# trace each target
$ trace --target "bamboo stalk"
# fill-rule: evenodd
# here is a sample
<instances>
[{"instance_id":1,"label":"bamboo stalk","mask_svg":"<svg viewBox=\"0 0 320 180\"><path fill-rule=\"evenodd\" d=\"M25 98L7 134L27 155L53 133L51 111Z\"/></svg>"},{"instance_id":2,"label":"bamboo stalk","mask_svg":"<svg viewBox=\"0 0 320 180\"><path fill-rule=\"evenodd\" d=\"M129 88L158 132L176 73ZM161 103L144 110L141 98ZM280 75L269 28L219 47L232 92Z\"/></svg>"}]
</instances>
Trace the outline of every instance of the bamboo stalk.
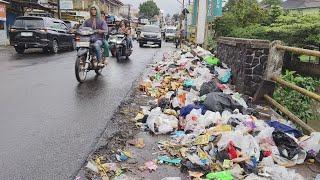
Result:
<instances>
[{"instance_id":1,"label":"bamboo stalk","mask_svg":"<svg viewBox=\"0 0 320 180\"><path fill-rule=\"evenodd\" d=\"M281 78L282 77L277 76L273 76L271 79L275 81L280 84L290 88L301 93L302 94L303 94L315 100L320 102L320 95L317 94L300 87L292 83L286 81Z\"/></svg>"},{"instance_id":2,"label":"bamboo stalk","mask_svg":"<svg viewBox=\"0 0 320 180\"><path fill-rule=\"evenodd\" d=\"M270 104L274 106L282 112L288 117L295 123L302 127L305 130L309 133L315 132L315 130L308 125L292 113L286 108L284 107L280 104L274 100L274 99L267 95L264 95L264 97Z\"/></svg>"}]
</instances>

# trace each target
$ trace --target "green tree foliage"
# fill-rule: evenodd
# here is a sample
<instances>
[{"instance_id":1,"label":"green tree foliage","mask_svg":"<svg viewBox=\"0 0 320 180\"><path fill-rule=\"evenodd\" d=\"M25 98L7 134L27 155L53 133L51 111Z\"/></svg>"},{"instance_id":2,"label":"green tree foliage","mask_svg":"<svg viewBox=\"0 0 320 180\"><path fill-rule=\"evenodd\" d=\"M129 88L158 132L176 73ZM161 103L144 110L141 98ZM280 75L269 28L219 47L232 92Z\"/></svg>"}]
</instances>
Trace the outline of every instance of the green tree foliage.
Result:
<instances>
[{"instance_id":1,"label":"green tree foliage","mask_svg":"<svg viewBox=\"0 0 320 180\"><path fill-rule=\"evenodd\" d=\"M141 4L140 3L139 9L139 13L140 15L145 17L149 19L153 18L155 15L159 15L160 10L154 1L150 0L149 0L145 2Z\"/></svg>"},{"instance_id":2,"label":"green tree foliage","mask_svg":"<svg viewBox=\"0 0 320 180\"><path fill-rule=\"evenodd\" d=\"M283 105L300 118L306 121L315 119L315 113L314 115L311 109L312 102L312 99L296 91L286 87L278 86L276 90L273 95L276 101ZM304 88L310 91L315 92L316 88L320 86L320 79L313 78L309 77L304 77L299 75L292 71L286 71L285 75L282 76L283 79L290 82L295 84L300 87Z\"/></svg>"},{"instance_id":3,"label":"green tree foliage","mask_svg":"<svg viewBox=\"0 0 320 180\"><path fill-rule=\"evenodd\" d=\"M262 9L256 0L229 0L224 9L224 13L222 17L217 19L214 28L217 36L230 36L244 38L249 38L273 40L280 40L289 45L301 47L306 47L311 45L320 47L320 13L301 15L303 14L285 13L281 7L276 5L272 5L270 9ZM271 4L277 4L275 0L268 0L266 2Z\"/></svg>"},{"instance_id":4,"label":"green tree foliage","mask_svg":"<svg viewBox=\"0 0 320 180\"><path fill-rule=\"evenodd\" d=\"M215 28L218 36L223 35L221 36L225 36L227 35L234 29L240 27L242 28L248 26L259 23L265 20L266 15L266 11L262 9L257 1L258 0L229 0L224 8L224 13L222 17L217 19L215 25L214 29Z\"/></svg>"},{"instance_id":5,"label":"green tree foliage","mask_svg":"<svg viewBox=\"0 0 320 180\"><path fill-rule=\"evenodd\" d=\"M320 14L310 14L304 15L290 14L285 15L281 15L276 18L275 22L267 26L260 24L254 24L249 26L236 28L232 29L227 36L239 37L246 38L265 39L273 41L274 40L281 40L288 45L302 47L306 47L311 45L319 47L320 43Z\"/></svg>"}]
</instances>

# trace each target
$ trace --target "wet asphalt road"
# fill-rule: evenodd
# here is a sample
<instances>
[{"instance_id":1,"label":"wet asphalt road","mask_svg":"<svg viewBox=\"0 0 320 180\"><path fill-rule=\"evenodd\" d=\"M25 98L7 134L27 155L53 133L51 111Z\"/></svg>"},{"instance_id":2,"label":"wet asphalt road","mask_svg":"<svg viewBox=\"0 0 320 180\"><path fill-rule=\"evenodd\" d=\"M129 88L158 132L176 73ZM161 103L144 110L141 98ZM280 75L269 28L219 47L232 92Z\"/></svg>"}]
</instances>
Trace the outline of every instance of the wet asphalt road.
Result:
<instances>
[{"instance_id":1,"label":"wet asphalt road","mask_svg":"<svg viewBox=\"0 0 320 180\"><path fill-rule=\"evenodd\" d=\"M41 179L71 179L80 167L87 156L91 151L104 128L113 129L108 126L108 122L120 102L129 92L133 82L137 79L155 54L160 54L173 46L166 44L162 49L154 48L139 48L136 43L131 60L119 63L112 59L108 67L104 69L102 77L95 77L94 72L89 72L86 83L79 85L76 80L74 74L74 68L75 52L64 52L57 55L42 54L41 51L28 51L23 55L17 55L12 49L6 50L0 50L0 167L0 179L30 179L34 180Z\"/></svg>"}]
</instances>

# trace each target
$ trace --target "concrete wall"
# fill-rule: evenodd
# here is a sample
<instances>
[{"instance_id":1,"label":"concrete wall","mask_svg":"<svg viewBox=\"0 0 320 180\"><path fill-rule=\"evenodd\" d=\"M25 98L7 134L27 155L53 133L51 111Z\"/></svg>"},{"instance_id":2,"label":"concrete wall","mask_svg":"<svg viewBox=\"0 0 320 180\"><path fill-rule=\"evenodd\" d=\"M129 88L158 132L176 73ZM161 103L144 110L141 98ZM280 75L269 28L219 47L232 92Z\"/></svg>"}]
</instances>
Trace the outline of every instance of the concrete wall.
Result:
<instances>
[{"instance_id":1,"label":"concrete wall","mask_svg":"<svg viewBox=\"0 0 320 180\"><path fill-rule=\"evenodd\" d=\"M7 45L9 44L7 33L7 29L5 21L4 24L4 30L0 30L0 46Z\"/></svg>"},{"instance_id":2,"label":"concrete wall","mask_svg":"<svg viewBox=\"0 0 320 180\"><path fill-rule=\"evenodd\" d=\"M233 75L232 80L232 84L236 85L237 91L248 95L253 96L262 81L264 76L269 54L269 49L270 41L263 40L249 39L235 38L227 37L223 37L218 40L218 44L217 55L219 59L223 62L227 64L231 67Z\"/></svg>"}]
</instances>

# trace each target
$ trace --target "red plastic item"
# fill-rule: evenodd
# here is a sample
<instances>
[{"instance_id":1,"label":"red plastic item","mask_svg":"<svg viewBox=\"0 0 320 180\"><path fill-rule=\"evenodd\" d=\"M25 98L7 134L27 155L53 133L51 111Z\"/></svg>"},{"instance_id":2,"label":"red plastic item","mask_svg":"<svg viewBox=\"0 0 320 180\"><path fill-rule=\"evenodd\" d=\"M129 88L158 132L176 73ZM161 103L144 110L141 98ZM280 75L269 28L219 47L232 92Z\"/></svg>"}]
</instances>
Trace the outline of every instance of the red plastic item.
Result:
<instances>
[{"instance_id":1,"label":"red plastic item","mask_svg":"<svg viewBox=\"0 0 320 180\"><path fill-rule=\"evenodd\" d=\"M263 156L266 157L267 157L271 156L272 152L270 151L263 151Z\"/></svg>"},{"instance_id":2,"label":"red plastic item","mask_svg":"<svg viewBox=\"0 0 320 180\"><path fill-rule=\"evenodd\" d=\"M238 157L237 151L235 147L233 142L231 141L230 141L227 148L228 150L228 152L230 159L234 159Z\"/></svg>"}]
</instances>

